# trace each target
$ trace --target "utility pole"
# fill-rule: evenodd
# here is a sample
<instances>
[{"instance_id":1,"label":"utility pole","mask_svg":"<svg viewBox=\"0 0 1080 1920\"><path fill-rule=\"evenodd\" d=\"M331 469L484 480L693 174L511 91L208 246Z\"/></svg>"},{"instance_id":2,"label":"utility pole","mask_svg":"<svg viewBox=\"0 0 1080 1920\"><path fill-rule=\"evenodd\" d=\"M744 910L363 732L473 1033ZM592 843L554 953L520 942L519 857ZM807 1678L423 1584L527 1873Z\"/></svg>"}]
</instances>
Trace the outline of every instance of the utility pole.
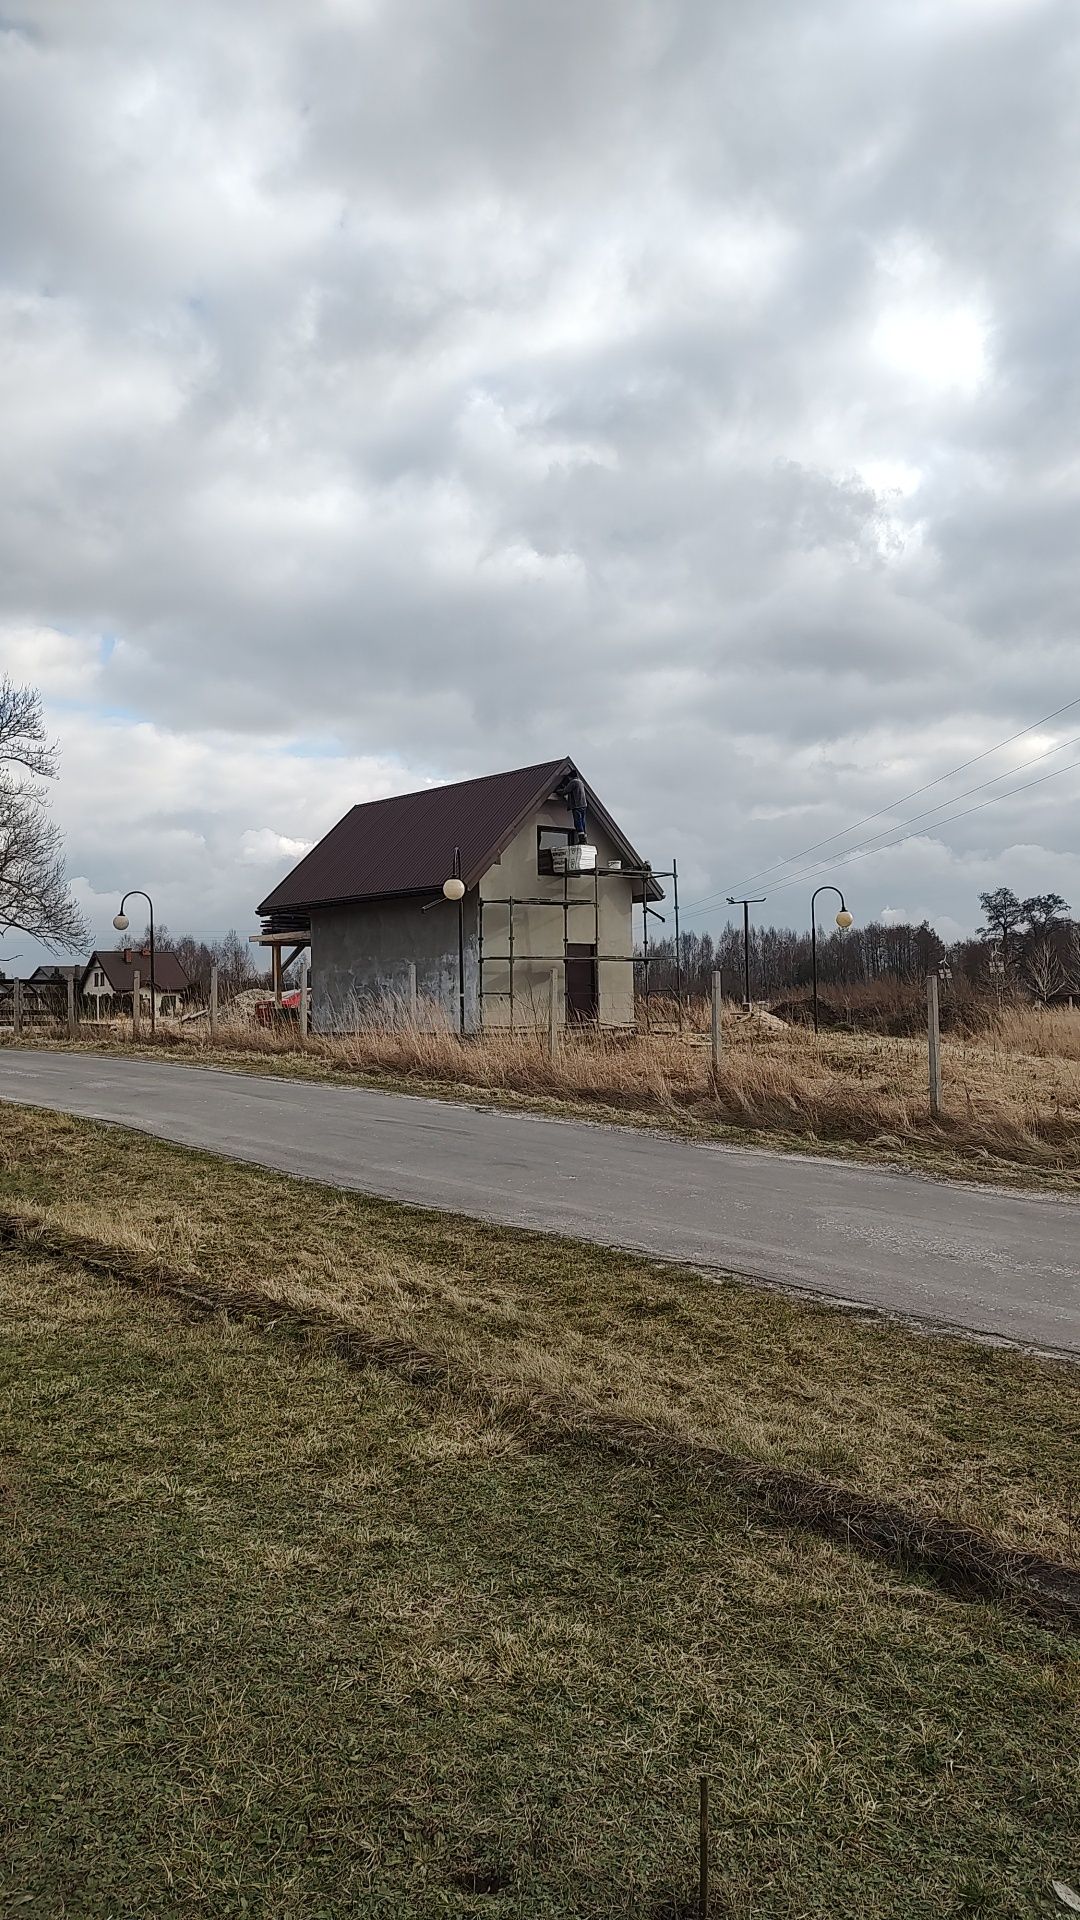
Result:
<instances>
[{"instance_id":1,"label":"utility pole","mask_svg":"<svg viewBox=\"0 0 1080 1920\"><path fill-rule=\"evenodd\" d=\"M714 1073L719 1073L722 1061L722 972L716 969L713 974L711 1017L711 1034L712 1064Z\"/></svg>"},{"instance_id":2,"label":"utility pole","mask_svg":"<svg viewBox=\"0 0 1080 1920\"><path fill-rule=\"evenodd\" d=\"M744 932L744 1000L745 1010L749 1013L752 1009L750 990L750 948L749 925L749 905L754 904L762 904L767 897L739 898L727 896L727 904L740 904L743 908Z\"/></svg>"}]
</instances>

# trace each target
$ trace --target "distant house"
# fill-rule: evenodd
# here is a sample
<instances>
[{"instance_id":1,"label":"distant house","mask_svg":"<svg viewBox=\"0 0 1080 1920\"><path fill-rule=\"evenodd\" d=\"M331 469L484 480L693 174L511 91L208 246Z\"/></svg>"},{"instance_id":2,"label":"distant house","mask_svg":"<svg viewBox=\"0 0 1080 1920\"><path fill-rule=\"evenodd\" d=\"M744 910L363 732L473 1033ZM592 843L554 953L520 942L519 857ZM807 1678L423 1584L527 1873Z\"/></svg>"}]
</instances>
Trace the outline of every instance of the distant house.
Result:
<instances>
[{"instance_id":1,"label":"distant house","mask_svg":"<svg viewBox=\"0 0 1080 1920\"><path fill-rule=\"evenodd\" d=\"M40 964L27 979L26 984L28 988L65 990L67 979L72 978L78 981L82 971L81 963Z\"/></svg>"},{"instance_id":2,"label":"distant house","mask_svg":"<svg viewBox=\"0 0 1080 1920\"><path fill-rule=\"evenodd\" d=\"M545 1017L554 974L558 1021L628 1028L635 1022L633 906L664 897L659 883L592 789L585 782L586 833L576 830L570 802L578 769L566 758L355 806L262 902L263 943L311 949L312 1026L324 1032L348 1027L366 1004L406 993L414 976L418 998L439 1003L456 1025L463 993L465 1029L537 1023ZM460 909L443 895L443 884L454 875L456 855L465 894Z\"/></svg>"},{"instance_id":3,"label":"distant house","mask_svg":"<svg viewBox=\"0 0 1080 1920\"><path fill-rule=\"evenodd\" d=\"M134 993L134 976L137 971L140 977L140 1002L143 1012L150 1010L150 953L147 949L96 950L82 968L79 983L80 995L93 1007L95 1018L106 1018L122 1008L130 1010ZM176 956L168 951L156 953L154 959L155 1006L158 1014L176 1013L190 985L188 977Z\"/></svg>"}]
</instances>

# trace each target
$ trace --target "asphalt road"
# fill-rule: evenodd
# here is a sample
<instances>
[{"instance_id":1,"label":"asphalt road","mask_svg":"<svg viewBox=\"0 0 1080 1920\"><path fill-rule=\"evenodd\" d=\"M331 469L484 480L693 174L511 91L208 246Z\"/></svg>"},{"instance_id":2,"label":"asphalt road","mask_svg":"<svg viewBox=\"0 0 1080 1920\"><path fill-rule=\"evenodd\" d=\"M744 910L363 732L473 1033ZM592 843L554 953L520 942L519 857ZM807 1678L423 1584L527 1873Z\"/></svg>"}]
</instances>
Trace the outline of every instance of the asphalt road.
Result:
<instances>
[{"instance_id":1,"label":"asphalt road","mask_svg":"<svg viewBox=\"0 0 1080 1920\"><path fill-rule=\"evenodd\" d=\"M80 1053L0 1050L0 1098L134 1127L175 1142L332 1184L518 1227L546 1230L705 1266L1038 1347L1080 1352L1080 1202L954 1185L813 1158L685 1142L654 1134L347 1088Z\"/></svg>"}]
</instances>

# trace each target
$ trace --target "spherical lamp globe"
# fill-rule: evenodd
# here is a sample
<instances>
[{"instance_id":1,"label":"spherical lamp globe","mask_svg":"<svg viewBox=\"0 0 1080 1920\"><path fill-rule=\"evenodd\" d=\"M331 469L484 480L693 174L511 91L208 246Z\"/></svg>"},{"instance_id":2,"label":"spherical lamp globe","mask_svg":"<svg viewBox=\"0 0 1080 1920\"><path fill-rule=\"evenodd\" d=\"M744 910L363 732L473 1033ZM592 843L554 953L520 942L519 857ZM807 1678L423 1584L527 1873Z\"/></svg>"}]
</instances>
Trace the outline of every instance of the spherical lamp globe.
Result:
<instances>
[{"instance_id":1,"label":"spherical lamp globe","mask_svg":"<svg viewBox=\"0 0 1080 1920\"><path fill-rule=\"evenodd\" d=\"M853 917L849 911L844 908L836 914L836 924L839 929L844 930L848 929L853 923Z\"/></svg>"},{"instance_id":2,"label":"spherical lamp globe","mask_svg":"<svg viewBox=\"0 0 1080 1920\"><path fill-rule=\"evenodd\" d=\"M122 912L113 917L113 925L115 929L122 932L127 930L130 923L128 917Z\"/></svg>"},{"instance_id":3,"label":"spherical lamp globe","mask_svg":"<svg viewBox=\"0 0 1080 1920\"><path fill-rule=\"evenodd\" d=\"M450 901L460 901L464 896L466 889L462 880L458 876L453 876L444 881L442 890L444 897Z\"/></svg>"}]
</instances>

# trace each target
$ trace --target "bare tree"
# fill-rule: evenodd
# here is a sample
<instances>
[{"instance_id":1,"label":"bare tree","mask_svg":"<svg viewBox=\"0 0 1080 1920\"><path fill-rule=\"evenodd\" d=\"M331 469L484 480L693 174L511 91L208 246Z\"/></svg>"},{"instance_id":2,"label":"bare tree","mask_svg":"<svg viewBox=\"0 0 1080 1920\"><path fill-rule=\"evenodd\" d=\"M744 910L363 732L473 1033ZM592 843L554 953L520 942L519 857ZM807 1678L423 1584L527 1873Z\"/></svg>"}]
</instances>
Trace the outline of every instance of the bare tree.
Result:
<instances>
[{"instance_id":1,"label":"bare tree","mask_svg":"<svg viewBox=\"0 0 1080 1920\"><path fill-rule=\"evenodd\" d=\"M46 737L39 693L31 688L17 688L5 675L0 681L0 925L5 931L17 929L52 949L77 947L89 939L86 924L68 889L60 833L48 814L42 781L56 776L57 749Z\"/></svg>"},{"instance_id":2,"label":"bare tree","mask_svg":"<svg viewBox=\"0 0 1080 1920\"><path fill-rule=\"evenodd\" d=\"M1069 994L1080 994L1080 922L1073 921L1068 923L1065 933L1063 952L1063 969L1065 977L1064 985Z\"/></svg>"},{"instance_id":3,"label":"bare tree","mask_svg":"<svg viewBox=\"0 0 1080 1920\"><path fill-rule=\"evenodd\" d=\"M1033 943L1025 957L1024 972L1027 982L1036 997L1044 1006L1066 986L1066 979L1052 940L1047 935Z\"/></svg>"}]
</instances>

